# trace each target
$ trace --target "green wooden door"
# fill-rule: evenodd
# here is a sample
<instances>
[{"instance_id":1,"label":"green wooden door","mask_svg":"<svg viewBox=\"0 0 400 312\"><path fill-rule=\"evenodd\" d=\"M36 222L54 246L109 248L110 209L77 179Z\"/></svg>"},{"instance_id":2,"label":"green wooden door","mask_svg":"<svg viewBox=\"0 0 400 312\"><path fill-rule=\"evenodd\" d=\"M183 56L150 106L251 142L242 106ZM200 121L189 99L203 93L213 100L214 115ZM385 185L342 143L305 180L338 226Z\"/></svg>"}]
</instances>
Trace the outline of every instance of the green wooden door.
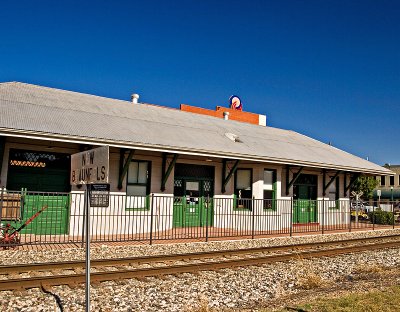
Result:
<instances>
[{"instance_id":1,"label":"green wooden door","mask_svg":"<svg viewBox=\"0 0 400 312\"><path fill-rule=\"evenodd\" d=\"M46 205L48 207L26 228L26 232L29 233L44 235L56 235L68 233L69 209L69 195L27 195L25 198L25 202L23 216L23 221L27 220Z\"/></svg>"},{"instance_id":2,"label":"green wooden door","mask_svg":"<svg viewBox=\"0 0 400 312\"><path fill-rule=\"evenodd\" d=\"M212 197L209 197L208 193L211 189L212 181L192 180L183 180L184 196L178 197L175 198L173 212L173 227L189 227L211 225L213 224L213 216ZM203 196L208 194L208 197Z\"/></svg>"},{"instance_id":3,"label":"green wooden door","mask_svg":"<svg viewBox=\"0 0 400 312\"><path fill-rule=\"evenodd\" d=\"M62 195L51 195L43 194L41 195L23 195L23 204L21 220L17 222L13 221L13 226L17 228L27 221L39 211L46 206L48 207L41 213L20 232L24 234L53 235L68 234L69 218L70 197L68 194Z\"/></svg>"},{"instance_id":4,"label":"green wooden door","mask_svg":"<svg viewBox=\"0 0 400 312\"><path fill-rule=\"evenodd\" d=\"M297 198L294 202L293 221L295 223L308 223L317 221L317 207L316 200L312 199L314 196L314 187L309 185L298 185L296 193Z\"/></svg>"}]
</instances>

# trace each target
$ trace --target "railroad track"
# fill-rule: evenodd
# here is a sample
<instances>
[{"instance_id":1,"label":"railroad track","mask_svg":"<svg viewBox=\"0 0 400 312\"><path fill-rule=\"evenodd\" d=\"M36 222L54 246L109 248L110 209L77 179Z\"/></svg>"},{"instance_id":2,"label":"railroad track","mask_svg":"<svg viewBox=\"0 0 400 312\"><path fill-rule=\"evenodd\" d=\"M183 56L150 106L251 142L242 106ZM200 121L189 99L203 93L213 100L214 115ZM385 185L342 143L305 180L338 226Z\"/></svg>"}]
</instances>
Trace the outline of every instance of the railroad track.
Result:
<instances>
[{"instance_id":1,"label":"railroad track","mask_svg":"<svg viewBox=\"0 0 400 312\"><path fill-rule=\"evenodd\" d=\"M125 258L92 260L90 266L96 270L103 270L107 267L112 267L112 271L91 272L91 282L96 283L104 281L186 273L209 270L217 270L227 268L256 265L300 259L306 259L318 257L334 256L349 253L389 248L400 247L400 235L387 236L324 242L299 244L282 246L253 248L234 250L226 250L206 252ZM0 266L0 274L18 274L27 273L36 275L41 274L43 275L24 278L8 278L0 281L0 291L18 289L23 289L46 286L65 285L73 285L85 283L85 274L76 270L85 270L85 261L62 262L29 264L6 266ZM53 274L57 270L72 270L71 274ZM185 262L179 264L176 262Z\"/></svg>"}]
</instances>

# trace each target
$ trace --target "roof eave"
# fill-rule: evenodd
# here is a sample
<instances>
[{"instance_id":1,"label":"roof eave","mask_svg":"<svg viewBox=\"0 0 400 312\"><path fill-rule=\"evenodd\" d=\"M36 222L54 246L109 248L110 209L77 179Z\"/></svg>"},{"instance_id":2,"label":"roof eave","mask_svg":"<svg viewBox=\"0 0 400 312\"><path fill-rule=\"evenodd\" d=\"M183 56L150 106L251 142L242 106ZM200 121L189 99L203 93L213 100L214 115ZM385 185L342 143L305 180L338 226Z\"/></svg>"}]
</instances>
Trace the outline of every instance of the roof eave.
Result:
<instances>
[{"instance_id":1,"label":"roof eave","mask_svg":"<svg viewBox=\"0 0 400 312\"><path fill-rule=\"evenodd\" d=\"M187 149L179 147L135 143L124 141L118 141L106 139L91 138L87 137L58 134L46 133L42 132L16 129L0 128L0 135L11 137L16 137L34 139L39 139L49 141L56 141L60 142L81 144L102 145L108 145L112 147L134 149L138 149L151 151L177 153L189 155L223 158L227 158L251 161L298 166L304 166L313 168L339 170L350 172L355 172L373 175L394 175L393 172L383 167L382 170L375 170L364 168L359 168L344 166L339 166L332 164L325 164L302 161L298 161L291 159L279 159L271 157L262 157L251 155L220 152L213 152L202 150Z\"/></svg>"}]
</instances>

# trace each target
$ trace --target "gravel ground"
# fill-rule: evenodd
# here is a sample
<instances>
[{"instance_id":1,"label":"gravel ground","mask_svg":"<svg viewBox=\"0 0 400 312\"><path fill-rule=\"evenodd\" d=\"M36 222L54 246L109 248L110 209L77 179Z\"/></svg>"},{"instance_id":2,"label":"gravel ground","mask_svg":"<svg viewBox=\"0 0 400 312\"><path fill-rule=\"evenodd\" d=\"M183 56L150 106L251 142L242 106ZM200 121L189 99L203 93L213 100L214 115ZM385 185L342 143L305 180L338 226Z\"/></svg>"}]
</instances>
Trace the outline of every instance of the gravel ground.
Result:
<instances>
[{"instance_id":1,"label":"gravel ground","mask_svg":"<svg viewBox=\"0 0 400 312\"><path fill-rule=\"evenodd\" d=\"M381 236L385 236L395 234L400 234L400 229L382 230L346 233L342 233L319 235L311 235L288 237L265 238L255 239L206 242L199 242L172 244L147 245L115 246L104 245L91 248L91 259L130 257L152 255L159 255L194 252L221 250L224 249L239 249L255 247L277 246L302 243L331 241L355 238L359 238ZM84 248L62 248L64 249L42 250L0 250L0 265L4 265L41 262L81 260L85 260L85 252Z\"/></svg>"},{"instance_id":2,"label":"gravel ground","mask_svg":"<svg viewBox=\"0 0 400 312\"><path fill-rule=\"evenodd\" d=\"M200 272L196 274L183 274L176 276L166 276L162 278L131 279L118 282L105 282L91 287L92 311L195 311L201 309L205 312L207 307L219 310L231 310L248 309L254 311L261 307L269 306L269 302L280 297L298 293L309 287L318 285L335 283L344 279L351 280L358 269L365 266L375 266L393 268L400 265L400 249L389 249L341 256L333 258L324 258L309 260L301 259L284 263L269 264L263 266L221 270L217 272ZM384 231L347 233L321 236L312 236L221 242L147 246L99 247L92 250L92 258L131 256L226 249L292 244L305 242L335 240L348 238L389 235L400 232L399 230L388 230ZM36 288L22 292L1 292L0 297L0 311L57 311L56 299ZM66 249L68 250L28 251L2 251L3 264L8 264L5 259L12 255L19 263L33 262L82 259L85 255L81 249ZM83 311L85 290L81 287L72 288L65 286L57 286L50 290L60 298L65 311Z\"/></svg>"}]
</instances>

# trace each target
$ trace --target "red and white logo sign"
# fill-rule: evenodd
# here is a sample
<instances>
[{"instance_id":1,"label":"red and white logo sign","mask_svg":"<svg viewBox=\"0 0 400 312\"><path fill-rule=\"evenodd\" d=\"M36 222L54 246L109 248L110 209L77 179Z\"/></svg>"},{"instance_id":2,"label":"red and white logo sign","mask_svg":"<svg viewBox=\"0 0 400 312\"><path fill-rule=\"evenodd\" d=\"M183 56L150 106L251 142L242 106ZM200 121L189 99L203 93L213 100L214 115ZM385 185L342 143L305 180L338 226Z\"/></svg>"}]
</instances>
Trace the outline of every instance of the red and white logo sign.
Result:
<instances>
[{"instance_id":1,"label":"red and white logo sign","mask_svg":"<svg viewBox=\"0 0 400 312\"><path fill-rule=\"evenodd\" d=\"M239 97L235 95L232 95L229 100L230 102L230 108L233 109L242 111L242 103Z\"/></svg>"}]
</instances>

